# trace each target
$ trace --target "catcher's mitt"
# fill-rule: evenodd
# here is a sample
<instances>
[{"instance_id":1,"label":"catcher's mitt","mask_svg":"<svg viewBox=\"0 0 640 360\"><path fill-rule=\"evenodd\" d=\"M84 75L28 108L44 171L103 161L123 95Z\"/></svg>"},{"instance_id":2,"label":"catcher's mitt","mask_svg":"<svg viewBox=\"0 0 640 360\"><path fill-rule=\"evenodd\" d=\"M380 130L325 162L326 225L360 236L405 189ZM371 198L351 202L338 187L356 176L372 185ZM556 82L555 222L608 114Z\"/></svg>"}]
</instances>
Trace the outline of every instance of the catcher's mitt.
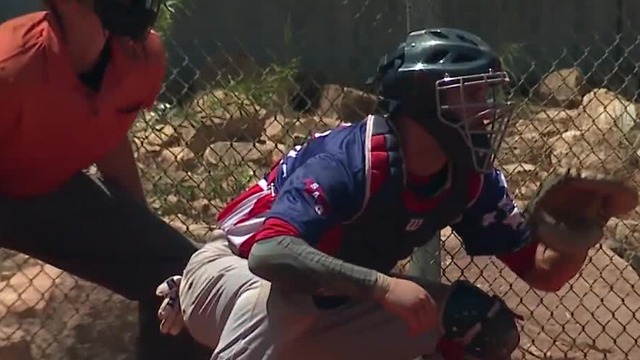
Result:
<instances>
[{"instance_id":1,"label":"catcher's mitt","mask_svg":"<svg viewBox=\"0 0 640 360\"><path fill-rule=\"evenodd\" d=\"M633 185L621 179L611 176L573 169L568 169L556 172L548 177L539 187L534 197L525 209L525 213L532 230L532 237L546 246L562 253L574 253L578 251L586 251L597 244L603 236L604 227L611 218L621 218L633 210L638 204L638 191Z\"/></svg>"},{"instance_id":2,"label":"catcher's mitt","mask_svg":"<svg viewBox=\"0 0 640 360\"><path fill-rule=\"evenodd\" d=\"M508 360L519 345L520 339L520 333L516 322L524 318L513 312L499 297L490 295L466 280L456 280L451 285L451 291L444 305L442 315L442 323L444 334L438 344L438 349L444 360L452 360L475 359L482 360Z\"/></svg>"}]
</instances>

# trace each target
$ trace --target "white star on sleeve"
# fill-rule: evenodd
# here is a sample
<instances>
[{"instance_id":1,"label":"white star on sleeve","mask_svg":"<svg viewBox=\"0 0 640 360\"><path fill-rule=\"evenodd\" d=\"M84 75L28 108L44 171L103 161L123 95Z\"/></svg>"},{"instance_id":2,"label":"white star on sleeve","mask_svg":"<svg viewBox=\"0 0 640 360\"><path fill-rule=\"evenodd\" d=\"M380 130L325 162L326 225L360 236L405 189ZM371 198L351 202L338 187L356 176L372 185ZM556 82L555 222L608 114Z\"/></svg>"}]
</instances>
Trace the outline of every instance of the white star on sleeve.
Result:
<instances>
[{"instance_id":1,"label":"white star on sleeve","mask_svg":"<svg viewBox=\"0 0 640 360\"><path fill-rule=\"evenodd\" d=\"M518 208L515 208L511 213L502 223L506 225L508 225L514 230L518 229L519 227L523 225L524 221L524 219L521 212L520 212Z\"/></svg>"},{"instance_id":2,"label":"white star on sleeve","mask_svg":"<svg viewBox=\"0 0 640 360\"><path fill-rule=\"evenodd\" d=\"M482 221L482 226L485 227L486 227L496 222L496 212L494 211L495 212L488 213L483 216Z\"/></svg>"},{"instance_id":3,"label":"white star on sleeve","mask_svg":"<svg viewBox=\"0 0 640 360\"><path fill-rule=\"evenodd\" d=\"M503 210L508 211L513 205L512 201L511 200L508 196L504 196L500 202L498 203L498 207Z\"/></svg>"}]
</instances>

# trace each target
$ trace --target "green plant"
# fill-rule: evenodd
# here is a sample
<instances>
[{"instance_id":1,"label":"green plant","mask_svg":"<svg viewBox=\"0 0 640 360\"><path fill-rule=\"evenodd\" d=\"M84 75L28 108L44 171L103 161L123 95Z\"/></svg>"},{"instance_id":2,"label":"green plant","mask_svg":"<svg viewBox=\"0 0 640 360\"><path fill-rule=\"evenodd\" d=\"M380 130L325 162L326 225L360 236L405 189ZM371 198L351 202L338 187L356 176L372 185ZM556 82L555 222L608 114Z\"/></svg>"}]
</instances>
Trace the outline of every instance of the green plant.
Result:
<instances>
[{"instance_id":1,"label":"green plant","mask_svg":"<svg viewBox=\"0 0 640 360\"><path fill-rule=\"evenodd\" d=\"M510 77L511 81L507 89L503 89L508 92L505 96L512 99L519 96L519 88L521 84L522 76L519 72L519 62L526 57L525 46L527 44L521 43L505 43L498 47L498 54L502 62L504 69Z\"/></svg>"},{"instance_id":2,"label":"green plant","mask_svg":"<svg viewBox=\"0 0 640 360\"><path fill-rule=\"evenodd\" d=\"M157 21L155 26L155 30L159 32L164 39L173 29L173 22L175 18L177 9L184 9L184 0L166 0L166 2L161 6Z\"/></svg>"},{"instance_id":3,"label":"green plant","mask_svg":"<svg viewBox=\"0 0 640 360\"><path fill-rule=\"evenodd\" d=\"M255 171L245 164L240 163L233 166L220 166L215 173L211 173L203 178L202 193L209 199L214 199L224 203L228 202L244 190L259 178Z\"/></svg>"},{"instance_id":4,"label":"green plant","mask_svg":"<svg viewBox=\"0 0 640 360\"><path fill-rule=\"evenodd\" d=\"M239 105L239 111L254 104L262 108L269 109L278 108L281 104L282 96L286 96L290 91L291 87L295 85L294 79L298 72L300 67L300 59L294 58L284 65L273 63L266 67L259 76L251 78L249 77L242 77L238 78L230 77L223 79L219 82L219 88L224 89L225 93L233 95L235 106ZM228 105L228 101L224 100L226 104L222 104L220 100L214 97L208 105L213 108ZM247 109L249 112L253 109Z\"/></svg>"},{"instance_id":5,"label":"green plant","mask_svg":"<svg viewBox=\"0 0 640 360\"><path fill-rule=\"evenodd\" d=\"M231 95L231 101L226 95L224 99L218 99L214 96L209 99L207 106L211 109L221 109L228 110L230 105L238 112L254 112L253 104L264 109L277 110L286 102L296 84L295 80L301 69L301 59L295 56L295 47L294 30L290 13L287 13L287 18L283 27L283 55L280 61L275 61L268 65L259 75L223 76L217 80L214 89L223 89L226 94Z\"/></svg>"},{"instance_id":6,"label":"green plant","mask_svg":"<svg viewBox=\"0 0 640 360\"><path fill-rule=\"evenodd\" d=\"M219 110L227 114L247 114L255 112L259 108L273 110L279 110L295 85L295 78L299 70L300 65L299 59L294 59L283 65L273 63L269 65L256 76L246 76L234 77L230 76L218 80L211 92L212 96L204 97L205 101L204 108L208 111L215 112Z\"/></svg>"},{"instance_id":7,"label":"green plant","mask_svg":"<svg viewBox=\"0 0 640 360\"><path fill-rule=\"evenodd\" d=\"M506 43L498 48L498 54L502 61L504 67L507 72L512 76L516 76L517 61L526 55L525 50L525 43Z\"/></svg>"}]
</instances>

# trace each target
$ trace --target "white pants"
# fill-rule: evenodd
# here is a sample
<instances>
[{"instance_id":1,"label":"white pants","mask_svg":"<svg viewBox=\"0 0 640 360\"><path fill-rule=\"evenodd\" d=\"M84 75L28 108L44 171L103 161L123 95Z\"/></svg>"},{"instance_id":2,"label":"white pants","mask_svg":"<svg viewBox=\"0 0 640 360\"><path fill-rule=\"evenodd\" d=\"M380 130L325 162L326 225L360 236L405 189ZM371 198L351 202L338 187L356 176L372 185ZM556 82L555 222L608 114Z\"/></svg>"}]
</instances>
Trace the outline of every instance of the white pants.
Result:
<instances>
[{"instance_id":1,"label":"white pants","mask_svg":"<svg viewBox=\"0 0 640 360\"><path fill-rule=\"evenodd\" d=\"M247 261L235 255L230 251L225 233L218 230L213 235L212 241L193 255L184 272L180 290L180 299L186 327L196 340L214 349L211 360L227 360L231 359L254 360L408 360L434 353L439 333L425 333L414 337L410 335L404 322L375 303L359 303L332 310L317 310L310 296L302 294L285 294L271 289L270 283L252 274L248 268ZM441 359L438 354L428 359Z\"/></svg>"}]
</instances>

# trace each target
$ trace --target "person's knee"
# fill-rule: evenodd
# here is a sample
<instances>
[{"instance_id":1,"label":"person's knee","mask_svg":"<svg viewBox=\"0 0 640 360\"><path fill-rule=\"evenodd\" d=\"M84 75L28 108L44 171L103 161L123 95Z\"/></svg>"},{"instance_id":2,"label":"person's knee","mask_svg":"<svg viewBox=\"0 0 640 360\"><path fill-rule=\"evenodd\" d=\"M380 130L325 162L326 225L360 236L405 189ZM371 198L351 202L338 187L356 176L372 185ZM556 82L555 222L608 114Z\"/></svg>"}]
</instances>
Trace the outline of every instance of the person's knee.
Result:
<instances>
[{"instance_id":1,"label":"person's knee","mask_svg":"<svg viewBox=\"0 0 640 360\"><path fill-rule=\"evenodd\" d=\"M225 254L224 250L214 244L208 244L192 255L182 273L182 279L178 291L179 299L186 328L200 326L202 322L202 317L206 317L212 315L216 311L209 308L215 305L212 300L216 295L224 292L224 287L225 279L232 275L231 273L236 266L234 259L232 254Z\"/></svg>"},{"instance_id":2,"label":"person's knee","mask_svg":"<svg viewBox=\"0 0 640 360\"><path fill-rule=\"evenodd\" d=\"M215 317L215 301L212 295L211 282L202 281L202 275L195 272L183 277L179 290L178 300L180 304L180 309L185 329L200 343L204 344L213 349L216 345L215 336L210 335L214 330L216 322Z\"/></svg>"}]
</instances>

